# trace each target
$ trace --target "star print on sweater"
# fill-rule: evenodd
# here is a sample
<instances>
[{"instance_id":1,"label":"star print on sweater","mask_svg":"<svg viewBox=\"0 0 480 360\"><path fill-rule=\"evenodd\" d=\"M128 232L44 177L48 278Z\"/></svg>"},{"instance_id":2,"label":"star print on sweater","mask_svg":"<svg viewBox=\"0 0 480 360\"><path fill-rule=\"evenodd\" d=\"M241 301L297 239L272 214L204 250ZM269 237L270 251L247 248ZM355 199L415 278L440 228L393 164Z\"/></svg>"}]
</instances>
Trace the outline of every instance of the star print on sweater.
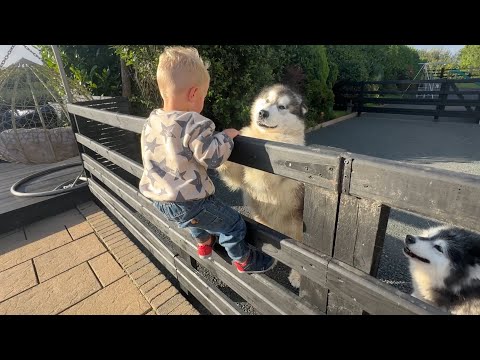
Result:
<instances>
[{"instance_id":1,"label":"star print on sweater","mask_svg":"<svg viewBox=\"0 0 480 360\"><path fill-rule=\"evenodd\" d=\"M195 112L186 112L178 111L166 112L161 109L156 109L151 113L144 126L141 135L142 158L144 169L139 186L140 192L148 198L158 201L172 201L181 202L200 199L210 196L215 192L214 186L207 174L207 169L217 168L229 158L234 146L233 140L223 132L215 133L215 124L209 119Z\"/></svg>"}]
</instances>

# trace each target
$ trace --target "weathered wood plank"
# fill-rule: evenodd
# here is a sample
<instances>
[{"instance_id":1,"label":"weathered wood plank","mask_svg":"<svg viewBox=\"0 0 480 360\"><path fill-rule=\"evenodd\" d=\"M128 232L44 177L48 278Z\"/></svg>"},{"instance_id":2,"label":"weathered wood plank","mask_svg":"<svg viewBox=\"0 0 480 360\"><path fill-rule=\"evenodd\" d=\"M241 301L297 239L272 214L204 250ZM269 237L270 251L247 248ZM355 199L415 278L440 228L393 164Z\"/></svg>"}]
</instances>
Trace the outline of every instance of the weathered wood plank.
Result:
<instances>
[{"instance_id":1,"label":"weathered wood plank","mask_svg":"<svg viewBox=\"0 0 480 360\"><path fill-rule=\"evenodd\" d=\"M97 105L114 103L117 104L121 103L128 102L128 98L121 96L117 96L115 97L110 97L102 99L98 99L82 101L75 102L74 104L78 105L87 106L92 106Z\"/></svg>"},{"instance_id":2,"label":"weathered wood plank","mask_svg":"<svg viewBox=\"0 0 480 360\"><path fill-rule=\"evenodd\" d=\"M359 203L360 199L347 195L345 192L340 195L340 200L335 241L334 253L333 257L352 266L354 265L354 257L359 225ZM363 311L359 305L350 299L341 292L332 292L332 289L329 289L327 314L332 315L361 315ZM343 190L347 191L349 187L350 176L349 175L344 178L347 183L343 186ZM346 166L346 172L350 175L350 167ZM350 164L351 160L350 158L346 164Z\"/></svg>"},{"instance_id":3,"label":"weathered wood plank","mask_svg":"<svg viewBox=\"0 0 480 360\"><path fill-rule=\"evenodd\" d=\"M76 191L47 197L35 198L25 198L13 199L13 201L6 204L1 200L0 215L1 219L0 224L0 234L32 223L68 210L73 208L76 202L83 202L88 201L93 197L86 186Z\"/></svg>"},{"instance_id":4,"label":"weathered wood plank","mask_svg":"<svg viewBox=\"0 0 480 360\"><path fill-rule=\"evenodd\" d=\"M307 245L323 253L331 256L333 249L333 238L335 231L335 225L338 197L338 193L334 191L329 191L313 186L305 186L304 214L304 225L305 229L303 242Z\"/></svg>"},{"instance_id":5,"label":"weathered wood plank","mask_svg":"<svg viewBox=\"0 0 480 360\"><path fill-rule=\"evenodd\" d=\"M464 95L461 93L455 83L451 83L450 86L456 93L456 94L459 98L460 101L465 101ZM447 98L446 101L448 106L448 101L449 101L448 97L449 89L446 89L444 92ZM469 106L465 106L467 111L473 111L471 107ZM473 102L475 103L473 104L472 105L474 106L478 104L478 100Z\"/></svg>"},{"instance_id":6,"label":"weathered wood plank","mask_svg":"<svg viewBox=\"0 0 480 360\"><path fill-rule=\"evenodd\" d=\"M301 181L331 189L335 189L338 171L335 167L339 153L327 148L311 150L301 146L275 142L268 142L264 140L244 137L240 136L235 139L235 145L230 160L241 164ZM140 134L146 119L134 116L117 114L76 105L67 104L69 111L73 114L94 120Z\"/></svg>"},{"instance_id":7,"label":"weathered wood plank","mask_svg":"<svg viewBox=\"0 0 480 360\"><path fill-rule=\"evenodd\" d=\"M364 312L362 308L359 304L347 297L341 292L336 293L336 292L329 291L328 296L328 308L327 315L362 315Z\"/></svg>"},{"instance_id":8,"label":"weathered wood plank","mask_svg":"<svg viewBox=\"0 0 480 360\"><path fill-rule=\"evenodd\" d=\"M107 124L119 128L137 133L141 133L144 124L146 119L141 117L106 111L83 106L79 105L71 104L67 104L67 108L70 113L77 116L81 116L87 118Z\"/></svg>"},{"instance_id":9,"label":"weathered wood plank","mask_svg":"<svg viewBox=\"0 0 480 360\"><path fill-rule=\"evenodd\" d=\"M254 139L248 139L248 147L245 139L240 139L237 136L232 158L235 152L237 159L231 160L249 166L248 164L263 167L261 170L268 171L297 180L317 185L324 188L331 189L337 189L339 172L338 165L340 152L335 151L327 148L323 149L305 150L304 147L294 146L294 150L286 151L287 147L292 145L278 143L276 144L268 143L262 140ZM77 141L81 144L92 150L121 167L132 174L140 178L142 174L143 169L141 165L111 150L99 143L80 134L76 134ZM237 143L244 143L245 150L241 156L243 160L238 159L240 150L238 150ZM313 163L305 169L296 168L306 161L312 161ZM275 159L288 153L293 155L287 156L287 161ZM276 148L272 153L270 147ZM256 145L250 146L251 141Z\"/></svg>"},{"instance_id":10,"label":"weathered wood plank","mask_svg":"<svg viewBox=\"0 0 480 360\"><path fill-rule=\"evenodd\" d=\"M241 309L232 301L221 292L215 285L211 284L207 281L183 259L175 256L176 273L180 283L191 292L193 296L197 299L208 309L214 314L227 315L245 315L245 312Z\"/></svg>"},{"instance_id":11,"label":"weathered wood plank","mask_svg":"<svg viewBox=\"0 0 480 360\"><path fill-rule=\"evenodd\" d=\"M390 210L390 208L379 203L366 199L359 199L357 233L353 258L353 265L354 267L371 275L376 276L381 253L383 248L384 239L386 231Z\"/></svg>"},{"instance_id":12,"label":"weathered wood plank","mask_svg":"<svg viewBox=\"0 0 480 360\"><path fill-rule=\"evenodd\" d=\"M326 285L326 270L330 257L318 251L295 240L289 239L271 229L256 223L252 220L244 217L250 235L249 239L252 239L255 246L264 252L270 255L298 272L309 279L314 283L322 285Z\"/></svg>"},{"instance_id":13,"label":"weathered wood plank","mask_svg":"<svg viewBox=\"0 0 480 360\"><path fill-rule=\"evenodd\" d=\"M460 80L454 79L456 80L443 79L421 80L393 80L371 81L366 81L363 83L368 84L414 84L437 83L442 83L447 82L452 83L472 83L479 82L480 79L476 78L478 79L464 79ZM361 84L358 82L354 83L351 84Z\"/></svg>"},{"instance_id":14,"label":"weathered wood plank","mask_svg":"<svg viewBox=\"0 0 480 360\"><path fill-rule=\"evenodd\" d=\"M446 94L446 90L447 92L450 86L449 83L445 82L441 84L440 93L438 98L440 102L438 104L436 108L437 112L437 113L434 117L434 121L438 121L438 119L441 113L445 110L446 100L448 96Z\"/></svg>"},{"instance_id":15,"label":"weathered wood plank","mask_svg":"<svg viewBox=\"0 0 480 360\"><path fill-rule=\"evenodd\" d=\"M80 189L73 192L50 196L38 197L18 197L11 194L10 189L15 182L31 174L61 165L65 164L78 163L82 159L76 157L52 164L23 164L0 162L0 233L16 228L58 213L67 210L72 207L74 200L82 200L87 201L91 196L87 188ZM71 178L70 172L73 169L66 169L61 171L46 175L48 181L42 182L43 176L26 183L26 187L31 191L52 189L61 183ZM22 185L21 190L26 188Z\"/></svg>"},{"instance_id":16,"label":"weathered wood plank","mask_svg":"<svg viewBox=\"0 0 480 360\"><path fill-rule=\"evenodd\" d=\"M75 134L78 142L102 156L138 178L141 178L143 171L143 167L138 163L132 160L127 157L120 154L84 136L79 134Z\"/></svg>"},{"instance_id":17,"label":"weathered wood plank","mask_svg":"<svg viewBox=\"0 0 480 360\"><path fill-rule=\"evenodd\" d=\"M340 201L339 217L338 219L334 253L335 258L365 272L375 276L386 230L389 212L389 208L379 203L373 202L368 199L360 199L348 195L342 194Z\"/></svg>"},{"instance_id":18,"label":"weathered wood plank","mask_svg":"<svg viewBox=\"0 0 480 360\"><path fill-rule=\"evenodd\" d=\"M335 233L335 222L337 215L338 192L334 191L329 191L310 185L306 185L305 190L303 219L305 229L303 243L331 257L333 252ZM317 284L311 280L302 276L300 287L300 296L305 299L314 304L323 312L327 312L327 307L328 289L324 286ZM339 165L340 159L337 160Z\"/></svg>"},{"instance_id":19,"label":"weathered wood plank","mask_svg":"<svg viewBox=\"0 0 480 360\"><path fill-rule=\"evenodd\" d=\"M366 103L394 104L400 104L423 105L435 105L444 104L446 106L474 106L479 102L476 100L446 99L443 104L441 99L442 98L434 99L412 98L376 98L364 97L363 100ZM459 112L463 112L465 110L459 110ZM446 96L446 92L443 94ZM439 94L437 91L437 95ZM464 94L458 94L463 95Z\"/></svg>"},{"instance_id":20,"label":"weathered wood plank","mask_svg":"<svg viewBox=\"0 0 480 360\"><path fill-rule=\"evenodd\" d=\"M440 91L436 90L414 91L408 90L410 91L396 90L383 90L377 91L369 90L365 90L364 93L367 94L374 94L385 95L389 94L410 95L438 95ZM451 91L451 90L446 92L446 94L451 95L459 95L457 94L466 95L474 95L478 94L478 91L472 90L465 90ZM346 90L345 93L357 93L360 91L354 90Z\"/></svg>"},{"instance_id":21,"label":"weathered wood plank","mask_svg":"<svg viewBox=\"0 0 480 360\"><path fill-rule=\"evenodd\" d=\"M410 314L449 314L433 306L423 302L388 285L383 283L371 276L365 273L335 259L329 262L327 277L327 286L333 293L341 293L354 301L362 308L370 314L384 315L389 314L407 315Z\"/></svg>"},{"instance_id":22,"label":"weathered wood plank","mask_svg":"<svg viewBox=\"0 0 480 360\"><path fill-rule=\"evenodd\" d=\"M457 117L474 118L478 116L478 113L475 111L470 112L464 111L439 110L417 109L391 108L389 107L379 107L363 106L362 110L363 112L386 113L390 113L410 115L438 116L447 117Z\"/></svg>"},{"instance_id":23,"label":"weathered wood plank","mask_svg":"<svg viewBox=\"0 0 480 360\"><path fill-rule=\"evenodd\" d=\"M353 266L353 260L355 248L355 242L357 237L358 211L358 198L342 194L340 198L339 211L337 226L336 236L335 240L334 257L339 260Z\"/></svg>"},{"instance_id":24,"label":"weathered wood plank","mask_svg":"<svg viewBox=\"0 0 480 360\"><path fill-rule=\"evenodd\" d=\"M389 206L413 212L468 228L480 232L480 180L480 176L461 174L447 170L433 169L428 167L357 155L353 162L353 169L350 190L350 194L360 197L373 199Z\"/></svg>"}]
</instances>

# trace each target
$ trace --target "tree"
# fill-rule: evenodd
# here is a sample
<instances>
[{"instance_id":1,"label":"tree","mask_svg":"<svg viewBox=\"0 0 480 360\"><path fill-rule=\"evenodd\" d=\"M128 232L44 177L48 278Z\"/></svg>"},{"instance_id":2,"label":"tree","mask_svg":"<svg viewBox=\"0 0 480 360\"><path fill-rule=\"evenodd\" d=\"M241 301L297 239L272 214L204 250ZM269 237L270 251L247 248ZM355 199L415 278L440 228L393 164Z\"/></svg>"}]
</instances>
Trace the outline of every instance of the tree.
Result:
<instances>
[{"instance_id":1,"label":"tree","mask_svg":"<svg viewBox=\"0 0 480 360\"><path fill-rule=\"evenodd\" d=\"M326 45L329 61L337 65L338 71L337 82L350 81L364 81L409 79L413 77L418 70L419 56L415 49L403 45Z\"/></svg>"},{"instance_id":2,"label":"tree","mask_svg":"<svg viewBox=\"0 0 480 360\"><path fill-rule=\"evenodd\" d=\"M348 82L392 80L412 79L419 68L419 56L415 49L403 45L326 45L328 59L332 75L332 86L335 97L336 109L345 109L350 98L346 98L345 95L353 90L352 85ZM367 85L368 90L380 90L379 84ZM388 87L396 88L395 84ZM333 74L337 75L334 79Z\"/></svg>"},{"instance_id":3,"label":"tree","mask_svg":"<svg viewBox=\"0 0 480 360\"><path fill-rule=\"evenodd\" d=\"M365 81L370 79L370 74L371 68L364 50L361 46L339 45L327 45L326 47L328 59L337 66L338 73L337 82L352 81Z\"/></svg>"},{"instance_id":4,"label":"tree","mask_svg":"<svg viewBox=\"0 0 480 360\"><path fill-rule=\"evenodd\" d=\"M476 69L476 70L480 69L480 45L467 45L461 49L459 53L459 57L460 67L463 69ZM479 73L479 71L476 72Z\"/></svg>"},{"instance_id":5,"label":"tree","mask_svg":"<svg viewBox=\"0 0 480 360\"><path fill-rule=\"evenodd\" d=\"M263 87L278 82L286 83L294 87L305 97L308 108L307 121L309 126L321 121L321 112L327 120L333 108L333 92L328 84L329 68L325 48L321 46L303 45L194 45L202 57L210 63L211 82L208 95L206 99L203 114L215 120L219 129L226 127L241 127L249 123L251 103ZM152 109L161 106L161 100L155 77L158 58L164 47L163 45L148 46L142 45L119 45L114 48L129 67L133 68L132 101L135 114L146 117Z\"/></svg>"},{"instance_id":6,"label":"tree","mask_svg":"<svg viewBox=\"0 0 480 360\"><path fill-rule=\"evenodd\" d=\"M450 68L454 68L458 67L458 60L456 56L452 54L450 50L444 49L435 48L433 49L422 49L418 50L421 62L426 62L431 63L429 67L432 69L439 69L443 67Z\"/></svg>"},{"instance_id":7,"label":"tree","mask_svg":"<svg viewBox=\"0 0 480 360\"><path fill-rule=\"evenodd\" d=\"M385 74L384 78L388 80L402 80L413 79L420 67L420 58L416 49L403 45L390 45L386 47L385 66Z\"/></svg>"},{"instance_id":8,"label":"tree","mask_svg":"<svg viewBox=\"0 0 480 360\"><path fill-rule=\"evenodd\" d=\"M107 45L58 45L67 76L77 81L88 89L94 95L116 96L121 95L122 87L121 78L120 59L115 53L114 49ZM44 63L57 71L57 65L50 45L37 45Z\"/></svg>"}]
</instances>

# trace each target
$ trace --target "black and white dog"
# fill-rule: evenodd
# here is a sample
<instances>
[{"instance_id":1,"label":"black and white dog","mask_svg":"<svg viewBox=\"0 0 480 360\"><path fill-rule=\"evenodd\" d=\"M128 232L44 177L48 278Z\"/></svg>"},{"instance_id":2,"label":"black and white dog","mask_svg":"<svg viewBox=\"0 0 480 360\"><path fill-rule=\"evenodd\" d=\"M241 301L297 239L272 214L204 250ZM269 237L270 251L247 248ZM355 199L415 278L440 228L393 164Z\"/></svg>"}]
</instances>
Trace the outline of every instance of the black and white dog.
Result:
<instances>
[{"instance_id":1,"label":"black and white dog","mask_svg":"<svg viewBox=\"0 0 480 360\"><path fill-rule=\"evenodd\" d=\"M431 303L454 314L462 314L466 315L480 314L480 235L463 229L447 226L443 226L428 229L420 235L406 235L404 253L408 258L414 291L412 296Z\"/></svg>"}]
</instances>

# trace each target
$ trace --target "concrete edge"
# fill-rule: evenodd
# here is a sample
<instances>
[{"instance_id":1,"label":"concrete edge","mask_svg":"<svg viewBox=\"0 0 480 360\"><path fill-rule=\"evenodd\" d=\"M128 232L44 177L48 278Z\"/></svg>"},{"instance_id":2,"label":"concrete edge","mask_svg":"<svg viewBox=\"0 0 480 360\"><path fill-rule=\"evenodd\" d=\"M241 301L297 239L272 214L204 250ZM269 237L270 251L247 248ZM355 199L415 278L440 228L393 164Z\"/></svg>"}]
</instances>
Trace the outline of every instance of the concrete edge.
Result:
<instances>
[{"instance_id":1,"label":"concrete edge","mask_svg":"<svg viewBox=\"0 0 480 360\"><path fill-rule=\"evenodd\" d=\"M352 112L352 113L342 116L338 118L327 121L319 124L306 130L305 129L305 133L308 133L319 129L325 127L333 125L342 121L350 119L357 116L357 112Z\"/></svg>"}]
</instances>

